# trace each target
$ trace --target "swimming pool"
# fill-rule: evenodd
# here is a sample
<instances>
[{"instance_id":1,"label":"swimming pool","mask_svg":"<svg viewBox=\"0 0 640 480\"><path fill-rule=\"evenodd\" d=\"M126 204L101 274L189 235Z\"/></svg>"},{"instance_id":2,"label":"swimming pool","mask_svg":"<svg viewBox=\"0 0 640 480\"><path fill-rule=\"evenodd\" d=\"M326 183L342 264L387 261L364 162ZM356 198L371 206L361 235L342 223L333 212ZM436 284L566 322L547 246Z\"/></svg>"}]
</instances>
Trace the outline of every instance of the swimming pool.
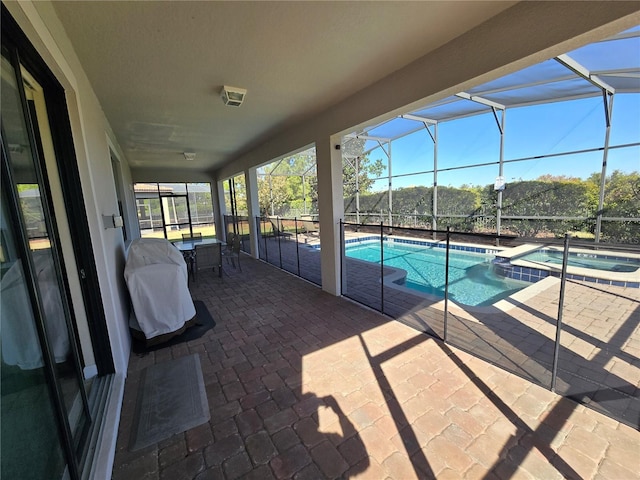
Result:
<instances>
[{"instance_id":1,"label":"swimming pool","mask_svg":"<svg viewBox=\"0 0 640 480\"><path fill-rule=\"evenodd\" d=\"M470 306L483 306L490 305L515 293L532 284L531 283L497 275L491 263L495 255L451 250L449 260L449 298L459 304ZM444 248L408 244L384 241L383 253L385 265L405 270L408 274L402 286L424 293L444 298L446 253ZM380 241L375 241L346 245L345 254L349 257L374 263L380 264Z\"/></svg>"}]
</instances>

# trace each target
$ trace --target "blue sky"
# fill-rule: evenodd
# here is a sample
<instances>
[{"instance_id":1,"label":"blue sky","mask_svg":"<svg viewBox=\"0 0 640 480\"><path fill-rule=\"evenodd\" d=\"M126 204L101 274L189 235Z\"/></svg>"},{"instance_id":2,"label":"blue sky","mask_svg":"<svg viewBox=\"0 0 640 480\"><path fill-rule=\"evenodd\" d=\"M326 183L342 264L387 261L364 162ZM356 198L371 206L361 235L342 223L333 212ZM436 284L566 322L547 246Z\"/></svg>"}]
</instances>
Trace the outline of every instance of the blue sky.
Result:
<instances>
[{"instance_id":1,"label":"blue sky","mask_svg":"<svg viewBox=\"0 0 640 480\"><path fill-rule=\"evenodd\" d=\"M509 109L506 114L504 160L603 147L605 132L604 106L601 97ZM499 161L499 133L493 114L485 114L441 123L439 129L438 169L442 168ZM504 176L507 182L520 179L529 180L547 174L585 178L601 170L602 152L546 158L504 164ZM433 143L426 131L419 131L392 142L393 176L433 169ZM610 146L640 142L640 94L617 94L614 99L611 129ZM459 186L463 184L492 184L498 174L498 165L492 165L438 173L438 184L442 186ZM609 150L608 173L616 169L626 172L640 171L640 146ZM417 185L432 186L433 174L393 178L393 188ZM371 152L370 159L380 158L386 167L388 157L378 149ZM382 179L374 185L373 191L386 189L387 181Z\"/></svg>"}]
</instances>

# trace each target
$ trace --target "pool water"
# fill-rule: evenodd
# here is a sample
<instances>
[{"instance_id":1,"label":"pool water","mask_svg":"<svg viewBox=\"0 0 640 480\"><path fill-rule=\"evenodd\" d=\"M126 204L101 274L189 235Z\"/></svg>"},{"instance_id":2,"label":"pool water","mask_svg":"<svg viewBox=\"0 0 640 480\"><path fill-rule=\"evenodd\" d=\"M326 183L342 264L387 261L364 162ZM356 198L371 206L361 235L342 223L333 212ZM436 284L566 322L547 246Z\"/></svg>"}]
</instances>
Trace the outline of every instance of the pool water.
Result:
<instances>
[{"instance_id":1,"label":"pool water","mask_svg":"<svg viewBox=\"0 0 640 480\"><path fill-rule=\"evenodd\" d=\"M457 303L470 306L483 306L490 305L530 285L529 282L502 277L495 274L491 262L495 255L488 255L451 250L449 258L449 298ZM385 243L383 253L385 266L391 266L405 270L407 274L404 286L414 290L444 298L446 253L445 249L414 245ZM380 264L380 242L370 242L347 247L345 253L349 257Z\"/></svg>"},{"instance_id":2,"label":"pool water","mask_svg":"<svg viewBox=\"0 0 640 480\"><path fill-rule=\"evenodd\" d=\"M568 266L615 272L636 272L640 267L640 260L636 259L604 258L595 254L582 254L570 253L568 259ZM551 250L540 250L518 257L518 260L525 260L534 262L551 264L556 265L562 265L563 257L563 252Z\"/></svg>"}]
</instances>

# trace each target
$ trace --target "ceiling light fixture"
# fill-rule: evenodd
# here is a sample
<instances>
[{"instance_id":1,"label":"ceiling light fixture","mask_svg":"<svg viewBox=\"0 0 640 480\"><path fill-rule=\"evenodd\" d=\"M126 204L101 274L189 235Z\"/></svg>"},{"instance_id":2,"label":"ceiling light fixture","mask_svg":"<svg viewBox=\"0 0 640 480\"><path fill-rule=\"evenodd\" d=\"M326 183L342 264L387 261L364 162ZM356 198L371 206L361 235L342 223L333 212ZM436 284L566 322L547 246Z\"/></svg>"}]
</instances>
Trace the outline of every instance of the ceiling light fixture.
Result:
<instances>
[{"instance_id":1,"label":"ceiling light fixture","mask_svg":"<svg viewBox=\"0 0 640 480\"><path fill-rule=\"evenodd\" d=\"M247 92L246 89L224 85L220 94L223 101L225 105L230 106L234 106L239 107L243 102Z\"/></svg>"},{"instance_id":2,"label":"ceiling light fixture","mask_svg":"<svg viewBox=\"0 0 640 480\"><path fill-rule=\"evenodd\" d=\"M184 152L184 154L185 160L190 161L191 161L195 160L196 154L197 153L191 152Z\"/></svg>"}]
</instances>

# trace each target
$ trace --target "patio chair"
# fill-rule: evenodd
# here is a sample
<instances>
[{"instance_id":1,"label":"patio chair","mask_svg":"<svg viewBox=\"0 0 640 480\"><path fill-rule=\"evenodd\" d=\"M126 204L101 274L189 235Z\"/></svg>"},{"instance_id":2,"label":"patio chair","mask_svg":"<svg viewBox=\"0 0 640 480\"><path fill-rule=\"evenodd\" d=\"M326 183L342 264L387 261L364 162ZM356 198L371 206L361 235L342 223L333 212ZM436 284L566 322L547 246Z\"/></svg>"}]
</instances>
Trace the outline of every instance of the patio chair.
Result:
<instances>
[{"instance_id":1,"label":"patio chair","mask_svg":"<svg viewBox=\"0 0 640 480\"><path fill-rule=\"evenodd\" d=\"M281 237L285 239L285 240L292 237L292 234L289 232L283 231L285 230L277 225L280 223L278 219L275 220L270 218L269 220L270 220L274 237Z\"/></svg>"},{"instance_id":2,"label":"patio chair","mask_svg":"<svg viewBox=\"0 0 640 480\"><path fill-rule=\"evenodd\" d=\"M240 236L231 232L227 234L227 244L225 248L222 252L223 257L225 257L228 264L230 261L234 268L236 268L236 258L237 260L238 267L241 271L240 260L240 255L241 247Z\"/></svg>"},{"instance_id":3,"label":"patio chair","mask_svg":"<svg viewBox=\"0 0 640 480\"><path fill-rule=\"evenodd\" d=\"M301 220L301 229L306 235L319 234L319 222L314 222L310 216L302 216L300 222Z\"/></svg>"},{"instance_id":4,"label":"patio chair","mask_svg":"<svg viewBox=\"0 0 640 480\"><path fill-rule=\"evenodd\" d=\"M182 237L183 241L194 240L201 240L202 238L202 233L200 232L193 232L192 234L184 233L182 233Z\"/></svg>"},{"instance_id":5,"label":"patio chair","mask_svg":"<svg viewBox=\"0 0 640 480\"><path fill-rule=\"evenodd\" d=\"M183 255L186 263L188 267L189 277L195 274L196 253L195 249L191 250L187 250L183 251ZM192 235L188 233L182 233L182 241L195 241L202 240L202 234L199 232L194 232Z\"/></svg>"},{"instance_id":6,"label":"patio chair","mask_svg":"<svg viewBox=\"0 0 640 480\"><path fill-rule=\"evenodd\" d=\"M219 251L220 245L211 244L195 245L195 268L194 268L196 279L197 281L197 275L198 271L210 268L211 270L215 270L215 267L219 266Z\"/></svg>"}]
</instances>

